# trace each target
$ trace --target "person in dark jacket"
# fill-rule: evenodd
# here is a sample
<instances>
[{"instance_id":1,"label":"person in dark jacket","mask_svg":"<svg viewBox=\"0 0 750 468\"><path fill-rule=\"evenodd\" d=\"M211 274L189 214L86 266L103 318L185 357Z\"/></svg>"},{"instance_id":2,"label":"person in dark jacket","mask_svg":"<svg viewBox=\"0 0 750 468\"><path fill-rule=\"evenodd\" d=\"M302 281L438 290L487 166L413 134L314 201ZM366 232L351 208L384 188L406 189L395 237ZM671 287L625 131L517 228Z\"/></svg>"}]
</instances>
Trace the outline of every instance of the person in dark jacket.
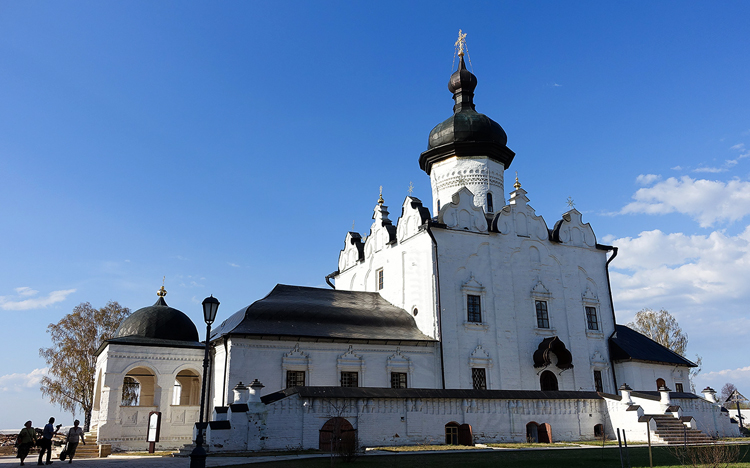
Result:
<instances>
[{"instance_id":1,"label":"person in dark jacket","mask_svg":"<svg viewBox=\"0 0 750 468\"><path fill-rule=\"evenodd\" d=\"M37 465L43 465L42 461L44 453L46 453L46 465L52 464L51 457L52 437L56 435L62 425L58 424L55 429L53 425L55 421L55 417L51 417L48 424L44 427L41 440L40 441L40 451Z\"/></svg>"},{"instance_id":2,"label":"person in dark jacket","mask_svg":"<svg viewBox=\"0 0 750 468\"><path fill-rule=\"evenodd\" d=\"M32 426L32 421L28 421L24 424L24 428L20 432L17 439L18 449L17 458L20 458L20 465L24 467L24 461L30 450L37 442L36 430Z\"/></svg>"}]
</instances>

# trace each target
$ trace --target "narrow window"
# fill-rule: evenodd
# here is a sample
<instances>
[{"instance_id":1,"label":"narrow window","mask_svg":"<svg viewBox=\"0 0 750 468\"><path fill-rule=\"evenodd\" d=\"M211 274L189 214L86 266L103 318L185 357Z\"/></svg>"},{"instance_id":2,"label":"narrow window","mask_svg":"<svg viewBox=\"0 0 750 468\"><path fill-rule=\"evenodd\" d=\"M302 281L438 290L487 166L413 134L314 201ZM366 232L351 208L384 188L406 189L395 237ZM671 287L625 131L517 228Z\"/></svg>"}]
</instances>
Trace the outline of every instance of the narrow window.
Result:
<instances>
[{"instance_id":1,"label":"narrow window","mask_svg":"<svg viewBox=\"0 0 750 468\"><path fill-rule=\"evenodd\" d=\"M407 374L405 373L391 372L391 388L407 388Z\"/></svg>"},{"instance_id":2,"label":"narrow window","mask_svg":"<svg viewBox=\"0 0 750 468\"><path fill-rule=\"evenodd\" d=\"M493 201L492 195L491 193L487 193L487 209L488 213L490 213L494 212Z\"/></svg>"},{"instance_id":3,"label":"narrow window","mask_svg":"<svg viewBox=\"0 0 750 468\"><path fill-rule=\"evenodd\" d=\"M474 389L485 390L486 388L486 372L484 368L472 368L472 381Z\"/></svg>"},{"instance_id":4,"label":"narrow window","mask_svg":"<svg viewBox=\"0 0 750 468\"><path fill-rule=\"evenodd\" d=\"M603 392L603 384L601 371L597 370L594 371L594 376L595 390L598 392Z\"/></svg>"},{"instance_id":5,"label":"narrow window","mask_svg":"<svg viewBox=\"0 0 750 468\"><path fill-rule=\"evenodd\" d=\"M439 198L437 201L437 210L439 213L441 206L441 204Z\"/></svg>"},{"instance_id":6,"label":"narrow window","mask_svg":"<svg viewBox=\"0 0 750 468\"><path fill-rule=\"evenodd\" d=\"M468 322L482 322L481 313L481 303L480 296L476 295L467 295L467 318Z\"/></svg>"},{"instance_id":7,"label":"narrow window","mask_svg":"<svg viewBox=\"0 0 750 468\"><path fill-rule=\"evenodd\" d=\"M599 330L598 322L597 318L596 309L595 307L585 307L586 313L587 322L588 330Z\"/></svg>"},{"instance_id":8,"label":"narrow window","mask_svg":"<svg viewBox=\"0 0 750 468\"><path fill-rule=\"evenodd\" d=\"M547 301L536 301L536 306L537 328L549 328L549 318L547 305Z\"/></svg>"},{"instance_id":9,"label":"narrow window","mask_svg":"<svg viewBox=\"0 0 750 468\"><path fill-rule=\"evenodd\" d=\"M358 372L341 372L341 387L358 387Z\"/></svg>"},{"instance_id":10,"label":"narrow window","mask_svg":"<svg viewBox=\"0 0 750 468\"><path fill-rule=\"evenodd\" d=\"M684 392L684 388L682 383L675 383L675 391L680 393Z\"/></svg>"},{"instance_id":11,"label":"narrow window","mask_svg":"<svg viewBox=\"0 0 750 468\"><path fill-rule=\"evenodd\" d=\"M377 270L377 288L378 290L382 290L384 285L384 275L383 270L382 268Z\"/></svg>"},{"instance_id":12,"label":"narrow window","mask_svg":"<svg viewBox=\"0 0 750 468\"><path fill-rule=\"evenodd\" d=\"M287 371L286 376L286 387L289 388L299 386L305 386L305 371Z\"/></svg>"}]
</instances>

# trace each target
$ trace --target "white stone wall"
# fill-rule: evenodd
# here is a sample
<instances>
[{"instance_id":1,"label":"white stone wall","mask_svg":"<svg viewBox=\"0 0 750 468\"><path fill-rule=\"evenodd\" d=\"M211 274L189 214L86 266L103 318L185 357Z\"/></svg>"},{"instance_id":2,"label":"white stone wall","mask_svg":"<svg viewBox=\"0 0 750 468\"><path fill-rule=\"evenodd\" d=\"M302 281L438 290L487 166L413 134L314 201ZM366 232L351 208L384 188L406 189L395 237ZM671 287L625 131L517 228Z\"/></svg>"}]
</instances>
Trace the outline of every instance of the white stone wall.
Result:
<instances>
[{"instance_id":1,"label":"white stone wall","mask_svg":"<svg viewBox=\"0 0 750 468\"><path fill-rule=\"evenodd\" d=\"M659 378L663 379L668 387L674 392L676 389L676 383L682 383L684 391L690 392L691 388L689 378L689 368L684 366L679 366L664 364L649 363L637 361L627 361L614 363L615 374L619 385L626 383L636 391L654 391L658 390L656 383Z\"/></svg>"},{"instance_id":2,"label":"white stone wall","mask_svg":"<svg viewBox=\"0 0 750 468\"><path fill-rule=\"evenodd\" d=\"M589 440L594 438L594 426L605 422L604 405L603 400L509 400L388 398L362 399L338 399L304 398L294 395L268 405L266 415L250 414L236 423L236 432L247 431L245 420L255 421L262 417L266 423L261 444L263 450L314 449L319 448L319 431L328 419L335 417L344 417L357 429L360 442L364 447L445 443L445 424L452 422L471 424L475 443L508 442L522 442L526 440L526 425L531 422L550 424L553 441L577 440ZM216 437L209 439L210 451L242 450L235 444L228 444L233 438L229 431L211 431Z\"/></svg>"},{"instance_id":3,"label":"white stone wall","mask_svg":"<svg viewBox=\"0 0 750 468\"><path fill-rule=\"evenodd\" d=\"M246 385L257 377L265 386L263 394L275 392L286 388L286 370L305 371L305 384L311 386L340 386L340 372L357 371L359 387L371 387L390 388L390 375L391 371L407 373L407 385L411 388L437 388L439 373L435 371L437 348L433 343L421 346L390 344L355 344L327 342L286 341L231 337L229 341L229 365L226 376L227 386L219 385L224 380L222 351L217 345L213 406L222 406L223 402L232 401L231 389L241 381Z\"/></svg>"},{"instance_id":4,"label":"white stone wall","mask_svg":"<svg viewBox=\"0 0 750 468\"><path fill-rule=\"evenodd\" d=\"M180 371L189 370L202 376L203 350L199 349L140 346L109 344L97 359L95 388L96 392L94 410L92 414L92 426L98 429L98 444L111 444L114 450L144 450L148 448L146 438L148 413L159 410L162 414L159 449L175 449L192 442L191 434L194 422L198 419L199 405L172 405L175 378ZM122 406L123 381L128 372L136 368L148 369L155 377L153 404L148 406Z\"/></svg>"}]
</instances>

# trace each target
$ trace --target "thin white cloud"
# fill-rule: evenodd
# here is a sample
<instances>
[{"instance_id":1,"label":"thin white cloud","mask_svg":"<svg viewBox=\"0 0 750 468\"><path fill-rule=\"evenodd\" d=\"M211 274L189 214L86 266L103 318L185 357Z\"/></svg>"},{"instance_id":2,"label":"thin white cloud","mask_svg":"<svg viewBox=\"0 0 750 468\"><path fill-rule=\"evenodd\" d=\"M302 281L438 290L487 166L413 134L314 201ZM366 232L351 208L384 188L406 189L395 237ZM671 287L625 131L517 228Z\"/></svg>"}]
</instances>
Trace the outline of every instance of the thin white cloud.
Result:
<instances>
[{"instance_id":1,"label":"thin white cloud","mask_svg":"<svg viewBox=\"0 0 750 468\"><path fill-rule=\"evenodd\" d=\"M735 377L742 373L746 377L750 378L750 366L740 368L732 369L726 369L718 371L714 371L706 373L704 377L706 378L723 377Z\"/></svg>"},{"instance_id":2,"label":"thin white cloud","mask_svg":"<svg viewBox=\"0 0 750 468\"><path fill-rule=\"evenodd\" d=\"M683 169L681 166L678 165L673 167L672 166L671 170L680 171Z\"/></svg>"},{"instance_id":3,"label":"thin white cloud","mask_svg":"<svg viewBox=\"0 0 750 468\"><path fill-rule=\"evenodd\" d=\"M728 169L724 167L699 167L695 169L693 169L693 172L700 173L717 173L726 172Z\"/></svg>"},{"instance_id":4,"label":"thin white cloud","mask_svg":"<svg viewBox=\"0 0 750 468\"><path fill-rule=\"evenodd\" d=\"M18 373L8 374L0 376L0 392L22 392L34 387L38 386L41 380L47 373L47 368L39 368L27 373Z\"/></svg>"},{"instance_id":5,"label":"thin white cloud","mask_svg":"<svg viewBox=\"0 0 750 468\"><path fill-rule=\"evenodd\" d=\"M36 297L31 297L37 295L39 292L27 287L15 288L17 296L0 296L0 309L7 310L28 310L32 309L43 308L56 303L64 301L68 296L76 291L76 289L63 290L53 291L46 296Z\"/></svg>"},{"instance_id":6,"label":"thin white cloud","mask_svg":"<svg viewBox=\"0 0 750 468\"><path fill-rule=\"evenodd\" d=\"M635 213L654 214L683 213L698 221L702 227L709 227L718 222L735 222L750 214L750 182L734 179L727 182L703 179L694 179L688 176L683 176L679 178L671 177L651 186L638 189L633 196L634 201L628 204L620 210L620 214L631 214Z\"/></svg>"},{"instance_id":7,"label":"thin white cloud","mask_svg":"<svg viewBox=\"0 0 750 468\"><path fill-rule=\"evenodd\" d=\"M641 175L637 176L636 181L638 184L646 186L646 185L650 185L655 182L661 179L661 175L651 174L639 174Z\"/></svg>"},{"instance_id":8,"label":"thin white cloud","mask_svg":"<svg viewBox=\"0 0 750 468\"><path fill-rule=\"evenodd\" d=\"M228 265L235 268L240 268L240 265L230 262L228 262Z\"/></svg>"},{"instance_id":9,"label":"thin white cloud","mask_svg":"<svg viewBox=\"0 0 750 468\"><path fill-rule=\"evenodd\" d=\"M734 145L730 147L730 149L735 150L744 150L745 146L745 144L744 143L740 143L735 145Z\"/></svg>"}]
</instances>

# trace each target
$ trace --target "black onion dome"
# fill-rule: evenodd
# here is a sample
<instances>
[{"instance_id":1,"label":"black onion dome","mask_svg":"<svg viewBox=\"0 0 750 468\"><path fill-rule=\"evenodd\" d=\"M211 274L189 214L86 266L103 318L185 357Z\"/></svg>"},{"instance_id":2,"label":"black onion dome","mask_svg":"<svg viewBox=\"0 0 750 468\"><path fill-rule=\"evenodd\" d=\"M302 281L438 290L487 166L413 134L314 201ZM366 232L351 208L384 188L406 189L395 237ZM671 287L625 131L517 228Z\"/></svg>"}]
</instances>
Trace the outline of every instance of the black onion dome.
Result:
<instances>
[{"instance_id":1,"label":"black onion dome","mask_svg":"<svg viewBox=\"0 0 750 468\"><path fill-rule=\"evenodd\" d=\"M507 135L502 127L496 122L483 114L476 112L473 99L477 81L477 77L466 68L463 57L460 57L459 68L451 75L448 85L455 102L453 115L433 128L429 135L428 148L420 157L420 167L429 174L433 163L437 162L452 156L486 156L503 164L507 170L516 154L507 147Z\"/></svg>"},{"instance_id":2,"label":"black onion dome","mask_svg":"<svg viewBox=\"0 0 750 468\"><path fill-rule=\"evenodd\" d=\"M160 340L190 342L199 342L198 331L190 318L182 312L168 306L163 297L159 297L154 305L139 309L124 320L116 331L112 341L128 337Z\"/></svg>"}]
</instances>

